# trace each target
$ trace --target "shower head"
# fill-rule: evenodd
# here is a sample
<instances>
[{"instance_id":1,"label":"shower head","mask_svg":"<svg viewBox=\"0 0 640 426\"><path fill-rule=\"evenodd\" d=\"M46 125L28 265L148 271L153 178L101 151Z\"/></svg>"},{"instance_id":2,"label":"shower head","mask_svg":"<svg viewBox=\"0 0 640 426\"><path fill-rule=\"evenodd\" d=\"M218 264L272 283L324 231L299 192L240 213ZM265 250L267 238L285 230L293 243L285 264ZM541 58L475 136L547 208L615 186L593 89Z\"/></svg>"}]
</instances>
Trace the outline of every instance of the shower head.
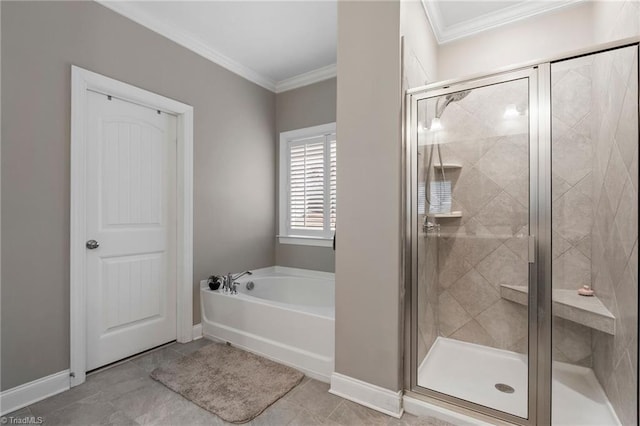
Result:
<instances>
[{"instance_id":1,"label":"shower head","mask_svg":"<svg viewBox=\"0 0 640 426\"><path fill-rule=\"evenodd\" d=\"M466 91L462 91L453 93L446 95L446 99L451 101L453 102L457 102L465 98L471 91L472 90L464 90Z\"/></svg>"},{"instance_id":2,"label":"shower head","mask_svg":"<svg viewBox=\"0 0 640 426\"><path fill-rule=\"evenodd\" d=\"M465 98L472 90L466 90L462 91L448 94L444 97L444 103L440 106L439 104L442 97L438 98L436 102L436 112L435 117L439 119L442 115L447 106L452 102L457 102Z\"/></svg>"}]
</instances>

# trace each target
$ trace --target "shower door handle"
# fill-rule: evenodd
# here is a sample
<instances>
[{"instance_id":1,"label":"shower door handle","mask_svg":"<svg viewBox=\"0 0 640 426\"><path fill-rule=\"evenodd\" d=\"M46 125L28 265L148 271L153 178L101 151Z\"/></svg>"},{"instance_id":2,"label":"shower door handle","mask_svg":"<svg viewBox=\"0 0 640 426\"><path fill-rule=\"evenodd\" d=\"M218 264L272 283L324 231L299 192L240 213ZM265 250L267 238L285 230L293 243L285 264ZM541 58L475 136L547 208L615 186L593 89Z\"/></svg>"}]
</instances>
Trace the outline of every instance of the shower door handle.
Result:
<instances>
[{"instance_id":1,"label":"shower door handle","mask_svg":"<svg viewBox=\"0 0 640 426\"><path fill-rule=\"evenodd\" d=\"M528 235L528 262L531 264L535 263L535 237L530 235L529 237Z\"/></svg>"}]
</instances>

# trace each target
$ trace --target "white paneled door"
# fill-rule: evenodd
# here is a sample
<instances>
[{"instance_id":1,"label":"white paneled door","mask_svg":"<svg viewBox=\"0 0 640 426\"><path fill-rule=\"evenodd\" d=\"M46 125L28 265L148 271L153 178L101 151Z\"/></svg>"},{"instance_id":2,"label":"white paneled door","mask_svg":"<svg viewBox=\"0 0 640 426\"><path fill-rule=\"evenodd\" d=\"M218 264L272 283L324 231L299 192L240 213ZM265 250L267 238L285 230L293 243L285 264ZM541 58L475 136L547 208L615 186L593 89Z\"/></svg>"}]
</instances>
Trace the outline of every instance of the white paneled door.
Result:
<instances>
[{"instance_id":1,"label":"white paneled door","mask_svg":"<svg viewBox=\"0 0 640 426\"><path fill-rule=\"evenodd\" d=\"M176 339L176 116L93 92L88 92L87 148L86 153L86 242L87 371Z\"/></svg>"}]
</instances>

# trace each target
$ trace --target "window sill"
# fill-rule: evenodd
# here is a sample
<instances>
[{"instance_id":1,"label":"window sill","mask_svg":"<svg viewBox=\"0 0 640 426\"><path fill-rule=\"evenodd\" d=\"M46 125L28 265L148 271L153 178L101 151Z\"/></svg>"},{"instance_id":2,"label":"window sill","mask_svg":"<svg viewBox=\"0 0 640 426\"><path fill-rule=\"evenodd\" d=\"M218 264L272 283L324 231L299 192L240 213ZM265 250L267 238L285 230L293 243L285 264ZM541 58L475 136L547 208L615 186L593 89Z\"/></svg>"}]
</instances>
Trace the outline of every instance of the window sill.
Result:
<instances>
[{"instance_id":1,"label":"window sill","mask_svg":"<svg viewBox=\"0 0 640 426\"><path fill-rule=\"evenodd\" d=\"M300 236L284 236L278 235L277 238L279 243L282 244L303 245L308 246L331 247L333 246L333 239L331 238L318 237Z\"/></svg>"}]
</instances>

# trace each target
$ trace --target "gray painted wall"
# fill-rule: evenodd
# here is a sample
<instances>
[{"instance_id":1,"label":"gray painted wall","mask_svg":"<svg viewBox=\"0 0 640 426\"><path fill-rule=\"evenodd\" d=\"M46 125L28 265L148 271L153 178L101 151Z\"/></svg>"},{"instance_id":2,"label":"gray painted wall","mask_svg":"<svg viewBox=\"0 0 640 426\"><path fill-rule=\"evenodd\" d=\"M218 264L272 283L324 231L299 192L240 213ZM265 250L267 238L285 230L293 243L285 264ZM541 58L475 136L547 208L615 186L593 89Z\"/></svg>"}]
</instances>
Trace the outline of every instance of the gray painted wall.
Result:
<instances>
[{"instance_id":1,"label":"gray painted wall","mask_svg":"<svg viewBox=\"0 0 640 426\"><path fill-rule=\"evenodd\" d=\"M401 198L401 99L400 48L400 1L375 2L353 2L338 2L338 43L337 126L340 142L337 147L338 175L338 234L336 256L336 372L392 390L401 390L401 263L400 258Z\"/></svg>"},{"instance_id":2,"label":"gray painted wall","mask_svg":"<svg viewBox=\"0 0 640 426\"><path fill-rule=\"evenodd\" d=\"M194 228L194 283L210 274L274 265L275 205L275 95L147 29L93 2L2 2L2 178L2 313L1 324L2 390L66 369L69 365L69 306L70 66L74 64L194 106L195 113ZM194 323L200 322L199 295L196 290L194 301Z\"/></svg>"},{"instance_id":3,"label":"gray painted wall","mask_svg":"<svg viewBox=\"0 0 640 426\"><path fill-rule=\"evenodd\" d=\"M292 130L329 123L336 121L336 77L318 83L281 93L276 96L276 149L279 153L279 133ZM334 253L332 247L321 247L281 244L276 240L275 247L276 265L323 271L334 272L335 268ZM278 214L276 210L276 230L278 225ZM278 197L278 186L276 186L276 192ZM278 204L276 199L276 208L278 211Z\"/></svg>"}]
</instances>

